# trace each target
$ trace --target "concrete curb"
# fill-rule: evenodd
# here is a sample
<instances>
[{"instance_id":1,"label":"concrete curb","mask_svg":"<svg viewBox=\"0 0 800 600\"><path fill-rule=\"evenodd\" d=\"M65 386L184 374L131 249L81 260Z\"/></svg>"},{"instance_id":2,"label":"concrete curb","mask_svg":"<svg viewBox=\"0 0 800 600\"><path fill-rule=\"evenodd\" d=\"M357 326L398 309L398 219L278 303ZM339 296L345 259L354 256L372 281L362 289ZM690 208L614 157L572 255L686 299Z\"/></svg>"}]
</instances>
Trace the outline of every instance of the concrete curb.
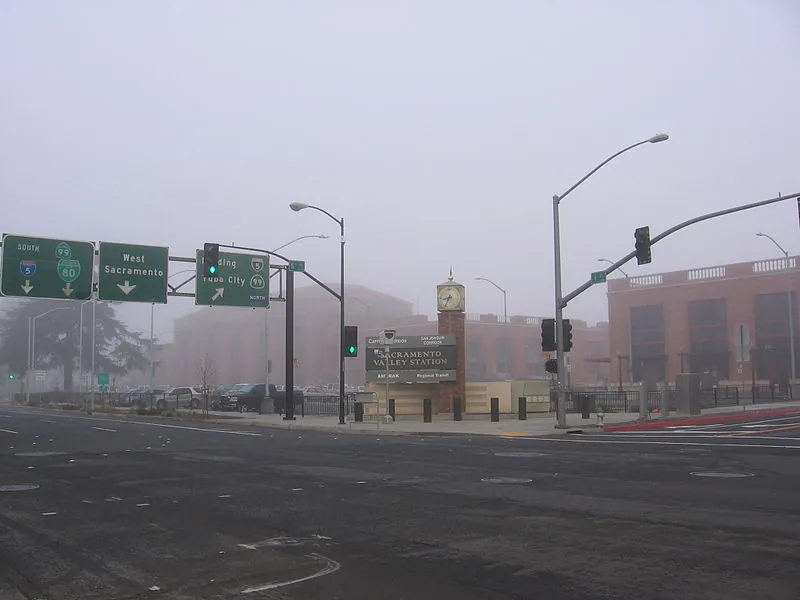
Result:
<instances>
[{"instance_id":1,"label":"concrete curb","mask_svg":"<svg viewBox=\"0 0 800 600\"><path fill-rule=\"evenodd\" d=\"M800 406L790 408L759 410L748 412L724 413L695 417L675 418L656 421L638 422L607 426L603 428L603 432L618 432L664 428L674 426L691 425L746 420L754 418L796 414L800 414Z\"/></svg>"}]
</instances>

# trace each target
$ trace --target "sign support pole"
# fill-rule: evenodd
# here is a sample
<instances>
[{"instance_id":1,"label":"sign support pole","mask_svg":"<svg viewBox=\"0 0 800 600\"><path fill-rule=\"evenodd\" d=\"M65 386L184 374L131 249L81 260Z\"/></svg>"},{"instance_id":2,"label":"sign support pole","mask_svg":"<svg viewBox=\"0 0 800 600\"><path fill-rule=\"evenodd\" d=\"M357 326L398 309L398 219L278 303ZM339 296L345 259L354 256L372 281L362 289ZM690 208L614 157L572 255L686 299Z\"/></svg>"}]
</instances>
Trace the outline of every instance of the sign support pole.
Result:
<instances>
[{"instance_id":1,"label":"sign support pole","mask_svg":"<svg viewBox=\"0 0 800 600\"><path fill-rule=\"evenodd\" d=\"M294 413L294 300L294 272L288 269L286 270L285 309L285 321L286 329L285 352L285 415L284 420L290 421L295 420Z\"/></svg>"},{"instance_id":2,"label":"sign support pole","mask_svg":"<svg viewBox=\"0 0 800 600\"><path fill-rule=\"evenodd\" d=\"M385 387L386 391L386 414L387 418L390 414L389 404L390 386L390 346L386 344L385 349L386 377L386 383ZM388 417L387 420L388 423Z\"/></svg>"},{"instance_id":3,"label":"sign support pole","mask_svg":"<svg viewBox=\"0 0 800 600\"><path fill-rule=\"evenodd\" d=\"M95 378L95 366L96 344L96 306L97 300L95 296L92 302L92 328L91 345L92 349L91 368L91 378L90 382L91 386L91 392L89 408L89 415L93 412L94 408L95 394L96 387Z\"/></svg>"}]
</instances>

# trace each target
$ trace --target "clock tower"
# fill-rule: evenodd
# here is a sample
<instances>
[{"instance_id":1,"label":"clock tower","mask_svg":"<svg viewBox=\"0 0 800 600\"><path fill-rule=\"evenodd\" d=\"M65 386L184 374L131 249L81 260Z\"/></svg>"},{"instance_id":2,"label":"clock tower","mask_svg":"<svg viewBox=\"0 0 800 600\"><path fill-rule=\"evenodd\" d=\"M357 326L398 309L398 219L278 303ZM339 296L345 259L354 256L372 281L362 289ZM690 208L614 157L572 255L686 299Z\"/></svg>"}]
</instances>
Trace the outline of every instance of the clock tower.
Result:
<instances>
[{"instance_id":1,"label":"clock tower","mask_svg":"<svg viewBox=\"0 0 800 600\"><path fill-rule=\"evenodd\" d=\"M456 363L456 382L443 382L439 384L437 412L442 413L452 412L456 398L460 402L462 415L466 409L466 398L465 307L465 287L454 280L452 267L447 281L438 285L437 290L438 330L439 335L456 335L455 351Z\"/></svg>"}]
</instances>

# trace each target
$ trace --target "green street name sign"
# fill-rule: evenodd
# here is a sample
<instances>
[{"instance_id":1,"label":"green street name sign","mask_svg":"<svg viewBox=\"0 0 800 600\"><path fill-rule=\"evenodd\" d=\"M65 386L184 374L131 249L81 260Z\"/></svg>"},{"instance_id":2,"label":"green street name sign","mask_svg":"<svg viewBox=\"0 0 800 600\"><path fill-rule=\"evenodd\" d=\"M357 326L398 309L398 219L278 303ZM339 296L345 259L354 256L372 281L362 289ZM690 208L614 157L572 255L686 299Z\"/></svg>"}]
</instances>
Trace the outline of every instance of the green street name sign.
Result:
<instances>
[{"instance_id":1,"label":"green street name sign","mask_svg":"<svg viewBox=\"0 0 800 600\"><path fill-rule=\"evenodd\" d=\"M594 284L598 284L603 283L607 281L607 277L605 271L601 271L597 272L591 272L591 282Z\"/></svg>"},{"instance_id":2,"label":"green street name sign","mask_svg":"<svg viewBox=\"0 0 800 600\"><path fill-rule=\"evenodd\" d=\"M2 270L0 274L0 293L5 296L36 298L85 300L91 298L94 257L94 245L90 242L31 237L8 234L4 234L2 250Z\"/></svg>"},{"instance_id":3,"label":"green street name sign","mask_svg":"<svg viewBox=\"0 0 800 600\"><path fill-rule=\"evenodd\" d=\"M148 246L105 242L99 242L99 265L98 296L100 300L126 302L167 303L167 288L169 251L167 247Z\"/></svg>"},{"instance_id":4,"label":"green street name sign","mask_svg":"<svg viewBox=\"0 0 800 600\"><path fill-rule=\"evenodd\" d=\"M97 374L97 383L102 386L109 385L110 380L109 373L105 372L101 372Z\"/></svg>"},{"instance_id":5,"label":"green street name sign","mask_svg":"<svg viewBox=\"0 0 800 600\"><path fill-rule=\"evenodd\" d=\"M288 260L288 270L295 272L305 272L305 261L299 260Z\"/></svg>"},{"instance_id":6,"label":"green street name sign","mask_svg":"<svg viewBox=\"0 0 800 600\"><path fill-rule=\"evenodd\" d=\"M203 250L197 250L195 305L265 308L269 307L269 260L267 256L221 252L219 254L219 270L215 277L205 277L203 270Z\"/></svg>"}]
</instances>

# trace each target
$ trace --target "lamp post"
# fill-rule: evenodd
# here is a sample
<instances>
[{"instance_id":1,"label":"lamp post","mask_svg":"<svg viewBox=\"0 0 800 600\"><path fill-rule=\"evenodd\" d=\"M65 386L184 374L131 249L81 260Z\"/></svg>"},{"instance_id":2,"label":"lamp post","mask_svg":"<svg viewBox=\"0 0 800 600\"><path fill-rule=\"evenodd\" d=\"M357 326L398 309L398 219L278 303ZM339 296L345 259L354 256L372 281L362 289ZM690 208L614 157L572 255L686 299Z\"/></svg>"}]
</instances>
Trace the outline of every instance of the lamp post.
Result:
<instances>
[{"instance_id":1,"label":"lamp post","mask_svg":"<svg viewBox=\"0 0 800 600\"><path fill-rule=\"evenodd\" d=\"M501 287L496 283L488 278L480 277L475 277L475 280L482 281L489 283L497 289L503 294L503 324L508 323L507 314L507 290Z\"/></svg>"},{"instance_id":2,"label":"lamp post","mask_svg":"<svg viewBox=\"0 0 800 600\"><path fill-rule=\"evenodd\" d=\"M264 355L265 383L265 396L269 396L270 363L269 358L269 309L265 310L264 329L264 337L265 351ZM324 234L310 234L297 237L273 249L272 252L276 252L301 240L313 238L322 239L328 239L329 236Z\"/></svg>"},{"instance_id":3,"label":"lamp post","mask_svg":"<svg viewBox=\"0 0 800 600\"><path fill-rule=\"evenodd\" d=\"M791 378L790 389L796 379L795 346L794 316L792 287L787 291L788 301L788 314L789 336L790 362L790 368ZM756 234L759 237L764 237L770 240L784 255L787 260L787 267L790 255L771 235L760 232Z\"/></svg>"},{"instance_id":4,"label":"lamp post","mask_svg":"<svg viewBox=\"0 0 800 600\"><path fill-rule=\"evenodd\" d=\"M670 138L667 134L661 133L626 147L612 155L598 165L562 194L553 196L554 262L555 325L556 329L557 367L557 419L559 428L566 428L565 395L566 390L564 385L565 365L563 331L563 310L565 306L562 295L561 253L559 207L562 200L600 169L617 157L643 144L664 142Z\"/></svg>"},{"instance_id":5,"label":"lamp post","mask_svg":"<svg viewBox=\"0 0 800 600\"><path fill-rule=\"evenodd\" d=\"M28 352L29 359L28 364L27 382L26 399L26 403L29 404L30 396L30 372L35 369L36 364L35 343L36 321L40 318L51 313L61 310L71 310L73 306L66 306L53 308L33 317L29 317L29 329Z\"/></svg>"},{"instance_id":6,"label":"lamp post","mask_svg":"<svg viewBox=\"0 0 800 600\"><path fill-rule=\"evenodd\" d=\"M340 358L339 405L339 424L345 424L345 355L344 351L345 337L345 221L343 217L339 218L334 216L329 212L319 207L299 202L293 202L288 205L295 212L308 208L315 210L324 214L338 224L340 228L340 331L340 346L339 350Z\"/></svg>"},{"instance_id":7,"label":"lamp post","mask_svg":"<svg viewBox=\"0 0 800 600\"><path fill-rule=\"evenodd\" d=\"M614 262L608 259L604 258L598 258L598 262L599 262L607 263L612 265L615 263ZM629 276L626 271L624 271L620 266L616 269L618 270L622 273L624 277L628 278Z\"/></svg>"}]
</instances>

